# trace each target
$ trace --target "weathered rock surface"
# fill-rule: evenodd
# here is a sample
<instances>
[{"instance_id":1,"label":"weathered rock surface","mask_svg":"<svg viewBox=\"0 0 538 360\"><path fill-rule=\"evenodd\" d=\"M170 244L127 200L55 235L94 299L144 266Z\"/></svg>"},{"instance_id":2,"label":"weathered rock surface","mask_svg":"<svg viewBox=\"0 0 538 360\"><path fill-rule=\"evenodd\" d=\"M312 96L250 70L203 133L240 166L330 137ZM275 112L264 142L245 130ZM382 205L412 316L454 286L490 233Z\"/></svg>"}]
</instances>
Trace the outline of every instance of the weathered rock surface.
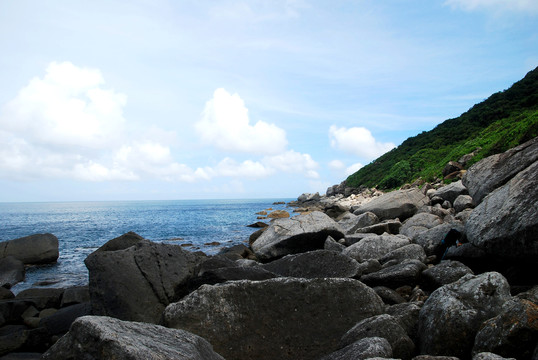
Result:
<instances>
[{"instance_id":1,"label":"weathered rock surface","mask_svg":"<svg viewBox=\"0 0 538 360\"><path fill-rule=\"evenodd\" d=\"M0 242L0 258L11 256L21 261L25 264L43 264L56 262L59 256L59 248L58 239L55 235L48 234L36 234L20 238L2 242Z\"/></svg>"},{"instance_id":2,"label":"weathered rock surface","mask_svg":"<svg viewBox=\"0 0 538 360\"><path fill-rule=\"evenodd\" d=\"M530 301L522 299L514 299L505 304L503 311L497 316L484 322L482 326L476 335L473 353L489 352L507 357L514 357L518 359L531 359L534 351L538 343L538 305Z\"/></svg>"},{"instance_id":3,"label":"weathered rock surface","mask_svg":"<svg viewBox=\"0 0 538 360\"><path fill-rule=\"evenodd\" d=\"M310 278L340 278L353 277L357 275L359 268L358 262L350 257L338 252L326 250L318 250L300 254L289 255L269 263L263 265L264 269L276 274L287 277Z\"/></svg>"},{"instance_id":4,"label":"weathered rock surface","mask_svg":"<svg viewBox=\"0 0 538 360\"><path fill-rule=\"evenodd\" d=\"M164 321L168 327L181 328L203 336L212 344L217 352L230 359L308 359L317 358L337 350L340 337L355 324L362 319L382 313L384 304L372 289L354 279L304 279L278 278L259 282L239 281L212 286L203 286L176 303L170 304L164 312Z\"/></svg>"},{"instance_id":5,"label":"weathered rock surface","mask_svg":"<svg viewBox=\"0 0 538 360\"><path fill-rule=\"evenodd\" d=\"M360 241L346 248L342 253L346 255L360 262L362 262L371 259L379 259L381 258L391 251L410 244L410 240L406 237L402 235L390 235L387 234L383 235L374 235L365 237Z\"/></svg>"},{"instance_id":6,"label":"weathered rock surface","mask_svg":"<svg viewBox=\"0 0 538 360\"><path fill-rule=\"evenodd\" d=\"M483 249L488 253L503 258L521 259L538 257L538 216L536 216L538 208L538 161L519 173L506 184L490 193L473 211L467 220L465 228L469 242Z\"/></svg>"},{"instance_id":7,"label":"weathered rock surface","mask_svg":"<svg viewBox=\"0 0 538 360\"><path fill-rule=\"evenodd\" d=\"M421 275L421 284L424 289L430 290L434 290L444 285L449 284L458 280L462 277L469 274L474 275L473 271L470 268L458 261L444 260L435 266L423 271Z\"/></svg>"},{"instance_id":8,"label":"weathered rock surface","mask_svg":"<svg viewBox=\"0 0 538 360\"><path fill-rule=\"evenodd\" d=\"M387 193L372 200L366 204L361 206L356 210L352 208L354 214L359 215L366 212L372 212L381 220L393 219L398 218L401 222L414 215L421 206L428 204L429 198L423 194L419 189L409 189L407 190L400 190Z\"/></svg>"},{"instance_id":9,"label":"weathered rock surface","mask_svg":"<svg viewBox=\"0 0 538 360\"><path fill-rule=\"evenodd\" d=\"M393 261L401 262L405 260L417 260L424 263L427 257L423 249L420 245L416 244L409 244L391 251L384 255L383 257L379 259L380 263L383 264Z\"/></svg>"},{"instance_id":10,"label":"weathered rock surface","mask_svg":"<svg viewBox=\"0 0 538 360\"><path fill-rule=\"evenodd\" d=\"M476 276L468 275L453 283L444 286L434 291L426 301L420 312L419 319L419 328L418 332L420 353L431 355L446 355L464 358L471 352L474 342L474 338L484 321L497 315L501 312L503 304L510 299L510 290L506 279L498 273L491 272Z\"/></svg>"},{"instance_id":11,"label":"weathered rock surface","mask_svg":"<svg viewBox=\"0 0 538 360\"><path fill-rule=\"evenodd\" d=\"M378 271L361 276L360 280L370 286L384 286L395 289L401 286L408 285L413 286L417 284L421 273L427 267L421 261L415 260L407 260L403 262L392 266L386 267Z\"/></svg>"},{"instance_id":12,"label":"weathered rock surface","mask_svg":"<svg viewBox=\"0 0 538 360\"><path fill-rule=\"evenodd\" d=\"M485 197L494 190L504 185L517 174L538 161L538 137L505 152L500 154L493 155L482 160L470 167L463 178L463 183L468 189L476 204L480 204Z\"/></svg>"},{"instance_id":13,"label":"weathered rock surface","mask_svg":"<svg viewBox=\"0 0 538 360\"><path fill-rule=\"evenodd\" d=\"M335 239L339 239L344 237L344 230L333 219L321 212L316 211L311 213L287 219L277 219L250 245L257 257L263 261L270 261L291 254L305 252L318 249L322 249L327 236L331 236Z\"/></svg>"},{"instance_id":14,"label":"weathered rock surface","mask_svg":"<svg viewBox=\"0 0 538 360\"><path fill-rule=\"evenodd\" d=\"M449 201L452 205L458 196L468 194L468 190L463 184L461 180L460 180L447 185L440 188L432 195L435 197L439 197L444 200Z\"/></svg>"},{"instance_id":15,"label":"weathered rock surface","mask_svg":"<svg viewBox=\"0 0 538 360\"><path fill-rule=\"evenodd\" d=\"M423 305L423 302L406 302L408 303L395 304L391 306L387 309L386 313L396 319L412 340L416 342L417 336L419 316L420 310Z\"/></svg>"},{"instance_id":16,"label":"weathered rock surface","mask_svg":"<svg viewBox=\"0 0 538 360\"><path fill-rule=\"evenodd\" d=\"M183 288L196 272L196 268L205 256L198 253L190 253L175 245L162 244L140 241L136 245L122 250L110 251L97 251L91 254L86 258L85 263L89 271L89 285L92 308L95 315L103 315L115 317L124 320L159 323L162 312L169 303L177 300L185 294Z\"/></svg>"},{"instance_id":17,"label":"weathered rock surface","mask_svg":"<svg viewBox=\"0 0 538 360\"><path fill-rule=\"evenodd\" d=\"M24 263L17 259L12 256L7 256L9 257L0 258L0 287L10 288L19 282L24 280L25 272Z\"/></svg>"},{"instance_id":18,"label":"weathered rock surface","mask_svg":"<svg viewBox=\"0 0 538 360\"><path fill-rule=\"evenodd\" d=\"M400 325L396 319L391 316L386 314L383 314L365 319L359 322L342 337L340 345L343 347L362 339L370 337L378 337L387 339L391 346L393 355L394 357L406 360L411 358L415 348L414 344L405 331Z\"/></svg>"},{"instance_id":19,"label":"weathered rock surface","mask_svg":"<svg viewBox=\"0 0 538 360\"><path fill-rule=\"evenodd\" d=\"M454 210L458 213L466 209L474 208L474 202L471 196L469 195L459 195L455 200L453 204Z\"/></svg>"},{"instance_id":20,"label":"weathered rock surface","mask_svg":"<svg viewBox=\"0 0 538 360\"><path fill-rule=\"evenodd\" d=\"M390 343L385 338L379 337L365 337L341 349L322 358L322 360L358 360L380 358L386 359L392 357L392 351Z\"/></svg>"},{"instance_id":21,"label":"weathered rock surface","mask_svg":"<svg viewBox=\"0 0 538 360\"><path fill-rule=\"evenodd\" d=\"M434 214L426 212L420 212L405 221L402 226L399 233L405 235L412 239L419 233L426 230L434 227L443 223L443 220L438 216Z\"/></svg>"},{"instance_id":22,"label":"weathered rock surface","mask_svg":"<svg viewBox=\"0 0 538 360\"><path fill-rule=\"evenodd\" d=\"M374 225L378 223L379 221L378 217L374 213L370 212L366 212L359 215L356 215L351 213L347 213L344 217L340 219L338 223L341 225L344 230L345 234L351 234L355 233L358 229Z\"/></svg>"},{"instance_id":23,"label":"weathered rock surface","mask_svg":"<svg viewBox=\"0 0 538 360\"><path fill-rule=\"evenodd\" d=\"M174 360L178 359L201 360L223 360L221 356L214 352L210 344L203 338L183 330L171 329L156 325L123 321L107 317L86 316L80 318L75 321L67 335L63 337L50 349L43 355L43 359L111 359L126 360L165 359Z\"/></svg>"},{"instance_id":24,"label":"weathered rock surface","mask_svg":"<svg viewBox=\"0 0 538 360\"><path fill-rule=\"evenodd\" d=\"M514 358L506 358L496 354L488 352L481 352L483 353L479 353L474 356L473 356L472 360L517 360Z\"/></svg>"},{"instance_id":25,"label":"weathered rock surface","mask_svg":"<svg viewBox=\"0 0 538 360\"><path fill-rule=\"evenodd\" d=\"M384 220L386 221L369 226L357 229L356 232L359 233L373 233L379 235L386 233L391 234L398 234L400 231L401 226L402 228L402 223L398 220Z\"/></svg>"},{"instance_id":26,"label":"weathered rock surface","mask_svg":"<svg viewBox=\"0 0 538 360\"><path fill-rule=\"evenodd\" d=\"M454 223L444 223L427 230L422 232L416 236L414 240L418 244L422 246L427 256L434 255L438 256L439 261L444 252L447 247L443 245L443 241L449 232L453 229L463 233L464 231L463 225Z\"/></svg>"}]
</instances>

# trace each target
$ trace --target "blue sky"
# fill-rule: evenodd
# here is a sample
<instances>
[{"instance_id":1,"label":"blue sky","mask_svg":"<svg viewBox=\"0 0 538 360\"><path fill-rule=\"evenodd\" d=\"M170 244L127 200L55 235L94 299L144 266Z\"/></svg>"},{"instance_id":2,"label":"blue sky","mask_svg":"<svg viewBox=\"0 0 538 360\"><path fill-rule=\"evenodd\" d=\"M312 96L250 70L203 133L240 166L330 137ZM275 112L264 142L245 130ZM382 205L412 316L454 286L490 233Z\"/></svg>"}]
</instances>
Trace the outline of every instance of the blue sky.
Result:
<instances>
[{"instance_id":1,"label":"blue sky","mask_svg":"<svg viewBox=\"0 0 538 360\"><path fill-rule=\"evenodd\" d=\"M312 1L291 0L251 1L53 1L0 0L0 201L48 201L295 197L304 192L321 192L406 139L462 113L495 92L505 89L538 65L538 3L534 0Z\"/></svg>"}]
</instances>

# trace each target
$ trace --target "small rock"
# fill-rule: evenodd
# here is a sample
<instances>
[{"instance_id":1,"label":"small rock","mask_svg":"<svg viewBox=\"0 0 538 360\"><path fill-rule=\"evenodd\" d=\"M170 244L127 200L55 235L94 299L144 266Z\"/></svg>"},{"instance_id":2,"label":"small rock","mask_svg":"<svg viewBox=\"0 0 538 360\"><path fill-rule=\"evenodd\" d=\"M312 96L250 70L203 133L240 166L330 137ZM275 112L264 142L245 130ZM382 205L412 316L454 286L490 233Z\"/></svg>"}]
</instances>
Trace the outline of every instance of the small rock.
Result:
<instances>
[{"instance_id":1,"label":"small rock","mask_svg":"<svg viewBox=\"0 0 538 360\"><path fill-rule=\"evenodd\" d=\"M386 359L392 357L392 349L390 344L385 338L379 337L367 337L359 340L337 351L322 358L321 360L358 360L380 358Z\"/></svg>"}]
</instances>

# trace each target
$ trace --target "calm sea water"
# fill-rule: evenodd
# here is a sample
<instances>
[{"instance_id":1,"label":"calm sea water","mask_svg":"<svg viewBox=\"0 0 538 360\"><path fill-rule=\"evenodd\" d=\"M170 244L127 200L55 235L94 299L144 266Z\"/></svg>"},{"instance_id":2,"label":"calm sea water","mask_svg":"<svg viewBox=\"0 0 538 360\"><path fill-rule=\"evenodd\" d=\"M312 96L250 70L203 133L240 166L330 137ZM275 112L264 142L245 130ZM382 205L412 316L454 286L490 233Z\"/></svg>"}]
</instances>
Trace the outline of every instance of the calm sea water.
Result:
<instances>
[{"instance_id":1,"label":"calm sea water","mask_svg":"<svg viewBox=\"0 0 538 360\"><path fill-rule=\"evenodd\" d=\"M292 199L263 199L259 200L202 200L154 201L85 202L23 203L0 203L0 242L37 233L51 233L58 237L60 256L56 265L36 266L27 269L25 281L16 285L12 290L16 293L40 283L50 287L63 287L88 283L88 273L83 261L89 254L109 240L130 231L134 231L143 237L156 242L193 245L184 248L192 251L200 250L208 254L215 254L224 247L246 242L255 229L245 226L258 221L255 213L268 208L285 209L287 205L274 205L274 202L283 201L287 202ZM208 245L217 241L219 245Z\"/></svg>"}]
</instances>

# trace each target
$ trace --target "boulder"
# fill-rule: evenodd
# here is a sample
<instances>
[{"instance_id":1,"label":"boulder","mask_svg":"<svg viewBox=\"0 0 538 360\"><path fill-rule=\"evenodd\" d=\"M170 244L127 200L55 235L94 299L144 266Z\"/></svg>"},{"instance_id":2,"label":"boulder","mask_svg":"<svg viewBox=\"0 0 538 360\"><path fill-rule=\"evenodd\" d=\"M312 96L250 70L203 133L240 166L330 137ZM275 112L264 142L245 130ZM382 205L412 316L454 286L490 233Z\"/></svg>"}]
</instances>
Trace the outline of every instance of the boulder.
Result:
<instances>
[{"instance_id":1,"label":"boulder","mask_svg":"<svg viewBox=\"0 0 538 360\"><path fill-rule=\"evenodd\" d=\"M531 260L535 262L538 255L538 217L536 213L538 206L538 175L538 161L519 173L506 184L490 193L473 211L470 215L465 226L467 237L470 243L485 250L489 254L502 258L521 259Z\"/></svg>"},{"instance_id":2,"label":"boulder","mask_svg":"<svg viewBox=\"0 0 538 360\"><path fill-rule=\"evenodd\" d=\"M538 305L528 300L514 298L505 305L502 312L497 316L484 322L476 336L473 353L490 352L506 357L513 357L519 359L531 359L535 348L538 344Z\"/></svg>"},{"instance_id":3,"label":"boulder","mask_svg":"<svg viewBox=\"0 0 538 360\"><path fill-rule=\"evenodd\" d=\"M383 303L373 290L356 280L331 278L321 279L279 278L263 281L236 281L218 285L201 287L178 302L169 305L164 312L164 324L169 327L184 329L202 336L211 342L217 352L230 359L314 359L337 350L340 337L350 328L360 320L379 314L383 311Z\"/></svg>"},{"instance_id":4,"label":"boulder","mask_svg":"<svg viewBox=\"0 0 538 360\"><path fill-rule=\"evenodd\" d=\"M177 300L186 293L186 286L188 282L195 274L196 268L205 256L198 253L190 253L175 245L153 243L148 241L141 241L132 246L123 250L109 251L103 251L97 250L86 258L85 263L89 271L89 285L92 308L95 315L103 315L115 317L124 320L159 323L162 312L169 303Z\"/></svg>"},{"instance_id":5,"label":"boulder","mask_svg":"<svg viewBox=\"0 0 538 360\"><path fill-rule=\"evenodd\" d=\"M445 177L455 172L457 172L463 170L463 166L458 162L453 161L449 161L445 166L443 169L442 173L443 177Z\"/></svg>"},{"instance_id":6,"label":"boulder","mask_svg":"<svg viewBox=\"0 0 538 360\"><path fill-rule=\"evenodd\" d=\"M51 234L47 233L45 234L36 234L20 238L2 242L0 242L0 258L11 256L21 261L25 264L43 264L56 262L59 256L59 247L58 238Z\"/></svg>"},{"instance_id":7,"label":"boulder","mask_svg":"<svg viewBox=\"0 0 538 360\"><path fill-rule=\"evenodd\" d=\"M141 242L149 242L149 240L145 239L141 236L133 232L129 232L108 241L95 251L112 251L123 250L135 245Z\"/></svg>"},{"instance_id":8,"label":"boulder","mask_svg":"<svg viewBox=\"0 0 538 360\"><path fill-rule=\"evenodd\" d=\"M258 258L263 261L269 261L277 259L286 255L310 251L318 249L322 249L327 236L331 236L336 239L344 238L343 229L332 219L328 216L320 212L316 211L311 213L290 218L278 219L274 220L266 230L251 245L252 249Z\"/></svg>"},{"instance_id":9,"label":"boulder","mask_svg":"<svg viewBox=\"0 0 538 360\"><path fill-rule=\"evenodd\" d=\"M88 286L76 286L74 287L66 288L63 294L61 302L61 307L88 302L90 301L90 295Z\"/></svg>"},{"instance_id":10,"label":"boulder","mask_svg":"<svg viewBox=\"0 0 538 360\"><path fill-rule=\"evenodd\" d=\"M91 306L89 302L87 303L77 304L68 306L60 309L49 316L45 317L40 320L39 325L45 328L49 334L54 335L62 334L66 333L69 329L72 323L79 317L87 315L91 315Z\"/></svg>"},{"instance_id":11,"label":"boulder","mask_svg":"<svg viewBox=\"0 0 538 360\"><path fill-rule=\"evenodd\" d=\"M319 193L313 193L315 194L309 193L302 193L298 198L298 202L307 202L311 201L313 202L321 200L319 199L321 198Z\"/></svg>"},{"instance_id":12,"label":"boulder","mask_svg":"<svg viewBox=\"0 0 538 360\"><path fill-rule=\"evenodd\" d=\"M405 260L417 260L421 262L425 262L427 257L423 249L420 245L416 244L409 244L391 251L389 252L379 259L379 263L383 264L387 263L391 261L401 262Z\"/></svg>"},{"instance_id":13,"label":"boulder","mask_svg":"<svg viewBox=\"0 0 538 360\"><path fill-rule=\"evenodd\" d=\"M289 218L290 216L290 215L287 211L283 210L275 210L273 211L266 216L269 218L275 219L282 218Z\"/></svg>"},{"instance_id":14,"label":"boulder","mask_svg":"<svg viewBox=\"0 0 538 360\"><path fill-rule=\"evenodd\" d=\"M414 188L412 189L395 191L387 193L375 198L366 204L361 206L357 209L352 208L354 214L359 215L368 212L372 212L381 220L393 219L398 218L401 222L414 215L420 207L429 203L429 198L422 193L419 189Z\"/></svg>"},{"instance_id":15,"label":"boulder","mask_svg":"<svg viewBox=\"0 0 538 360\"><path fill-rule=\"evenodd\" d=\"M398 220L384 220L386 221L369 226L357 229L356 233L373 233L379 235L386 233L391 234L395 234L395 235L399 233L402 226L402 223Z\"/></svg>"},{"instance_id":16,"label":"boulder","mask_svg":"<svg viewBox=\"0 0 538 360\"><path fill-rule=\"evenodd\" d=\"M466 209L469 209L474 208L474 203L472 197L469 195L459 195L455 200L453 204L454 210L458 213Z\"/></svg>"},{"instance_id":17,"label":"boulder","mask_svg":"<svg viewBox=\"0 0 538 360\"><path fill-rule=\"evenodd\" d=\"M328 236L324 244L324 249L333 251L342 252L346 247L345 245L335 240L330 236Z\"/></svg>"},{"instance_id":18,"label":"boulder","mask_svg":"<svg viewBox=\"0 0 538 360\"><path fill-rule=\"evenodd\" d=\"M401 286L408 285L414 286L418 283L421 272L427 267L421 261L415 260L407 260L401 263L383 268L379 271L364 275L360 277L361 281L370 286L383 286L395 289Z\"/></svg>"},{"instance_id":19,"label":"boulder","mask_svg":"<svg viewBox=\"0 0 538 360\"><path fill-rule=\"evenodd\" d=\"M391 316L386 314L382 314L365 319L359 322L343 336L340 343L342 347L346 346L364 338L375 337L385 338L389 342L392 349L393 356L405 360L410 359L414 351L414 344L405 331L400 325L396 319Z\"/></svg>"},{"instance_id":20,"label":"boulder","mask_svg":"<svg viewBox=\"0 0 538 360\"><path fill-rule=\"evenodd\" d=\"M538 161L538 137L535 138L503 153L490 156L478 162L470 167L463 178L463 183L468 189L476 204L480 204L485 197L494 190L504 185L517 174Z\"/></svg>"},{"instance_id":21,"label":"boulder","mask_svg":"<svg viewBox=\"0 0 538 360\"><path fill-rule=\"evenodd\" d=\"M434 227L443 223L443 220L438 216L431 213L425 212L420 212L415 215L404 222L400 230L400 233L407 236L412 239L419 233L426 230Z\"/></svg>"},{"instance_id":22,"label":"boulder","mask_svg":"<svg viewBox=\"0 0 538 360\"><path fill-rule=\"evenodd\" d=\"M396 291L392 289L382 286L375 286L377 287L373 287L373 289L376 293L382 299L384 303L389 305L400 304L406 302L406 300Z\"/></svg>"},{"instance_id":23,"label":"boulder","mask_svg":"<svg viewBox=\"0 0 538 360\"><path fill-rule=\"evenodd\" d=\"M378 217L372 212L366 212L359 215L355 215L351 213L347 214L338 222L344 230L345 234L351 234L356 233L357 229L366 227L374 225L378 223L379 221Z\"/></svg>"},{"instance_id":24,"label":"boulder","mask_svg":"<svg viewBox=\"0 0 538 360\"><path fill-rule=\"evenodd\" d=\"M487 352L483 352L477 354L472 357L472 360L517 360L514 358L506 358L493 353ZM533 360L535 359L533 358L532 358Z\"/></svg>"},{"instance_id":25,"label":"boulder","mask_svg":"<svg viewBox=\"0 0 538 360\"><path fill-rule=\"evenodd\" d=\"M383 235L379 235L367 236L360 241L346 248L342 253L360 262L370 259L379 259L381 258L391 251L410 244L410 240L406 237L402 235L389 235L387 234Z\"/></svg>"},{"instance_id":26,"label":"boulder","mask_svg":"<svg viewBox=\"0 0 538 360\"><path fill-rule=\"evenodd\" d=\"M64 293L64 289L52 288L31 288L22 291L16 295L14 300L22 305L23 303L32 305L38 309L38 310L42 310L48 308L59 308L61 303L61 299Z\"/></svg>"},{"instance_id":27,"label":"boulder","mask_svg":"<svg viewBox=\"0 0 538 360\"><path fill-rule=\"evenodd\" d=\"M340 278L353 277L357 275L359 269L359 265L357 261L341 253L327 250L317 250L300 254L288 255L282 258L263 265L264 269L284 277L313 278Z\"/></svg>"},{"instance_id":28,"label":"boulder","mask_svg":"<svg viewBox=\"0 0 538 360\"><path fill-rule=\"evenodd\" d=\"M421 275L421 284L423 288L432 291L444 285L449 284L458 280L462 277L469 274L474 275L472 270L461 262L448 260L444 260L435 266L423 271Z\"/></svg>"},{"instance_id":29,"label":"boulder","mask_svg":"<svg viewBox=\"0 0 538 360\"><path fill-rule=\"evenodd\" d=\"M12 256L7 256L9 257L0 258L0 286L8 289L19 282L24 280L25 272L24 263Z\"/></svg>"},{"instance_id":30,"label":"boulder","mask_svg":"<svg viewBox=\"0 0 538 360\"><path fill-rule=\"evenodd\" d=\"M420 312L418 333L420 354L445 355L466 358L471 351L474 343L474 338L484 321L497 315L501 312L503 304L510 299L510 291L509 284L503 276L495 272L489 272L477 276L467 275L455 282L444 286L434 291L426 301Z\"/></svg>"},{"instance_id":31,"label":"boulder","mask_svg":"<svg viewBox=\"0 0 538 360\"><path fill-rule=\"evenodd\" d=\"M415 341L417 337L419 315L421 307L423 306L423 302L405 302L407 303L395 304L389 307L386 311L386 313L396 319L412 340Z\"/></svg>"},{"instance_id":32,"label":"boulder","mask_svg":"<svg viewBox=\"0 0 538 360\"><path fill-rule=\"evenodd\" d=\"M468 190L463 184L461 180L457 181L447 185L440 188L434 193L433 197L439 197L445 201L449 201L452 205L458 196L468 194Z\"/></svg>"},{"instance_id":33,"label":"boulder","mask_svg":"<svg viewBox=\"0 0 538 360\"><path fill-rule=\"evenodd\" d=\"M385 338L379 337L366 337L368 338L363 338L349 345L322 358L321 360L358 360L380 358L386 359L392 357L392 351L390 343Z\"/></svg>"},{"instance_id":34,"label":"boulder","mask_svg":"<svg viewBox=\"0 0 538 360\"><path fill-rule=\"evenodd\" d=\"M129 322L108 317L90 316L85 316L76 320L71 327L70 331L54 345L43 355L43 359L115 359L122 360L153 359L223 360L221 356L214 352L210 344L202 338L186 331L167 328L153 324Z\"/></svg>"},{"instance_id":35,"label":"boulder","mask_svg":"<svg viewBox=\"0 0 538 360\"><path fill-rule=\"evenodd\" d=\"M439 225L420 233L415 237L414 241L418 244L422 246L427 256L435 255L438 256L438 260L441 260L441 258L447 248L448 244L443 242L449 233L453 230L463 234L464 230L463 225L455 223L444 223Z\"/></svg>"}]
</instances>

